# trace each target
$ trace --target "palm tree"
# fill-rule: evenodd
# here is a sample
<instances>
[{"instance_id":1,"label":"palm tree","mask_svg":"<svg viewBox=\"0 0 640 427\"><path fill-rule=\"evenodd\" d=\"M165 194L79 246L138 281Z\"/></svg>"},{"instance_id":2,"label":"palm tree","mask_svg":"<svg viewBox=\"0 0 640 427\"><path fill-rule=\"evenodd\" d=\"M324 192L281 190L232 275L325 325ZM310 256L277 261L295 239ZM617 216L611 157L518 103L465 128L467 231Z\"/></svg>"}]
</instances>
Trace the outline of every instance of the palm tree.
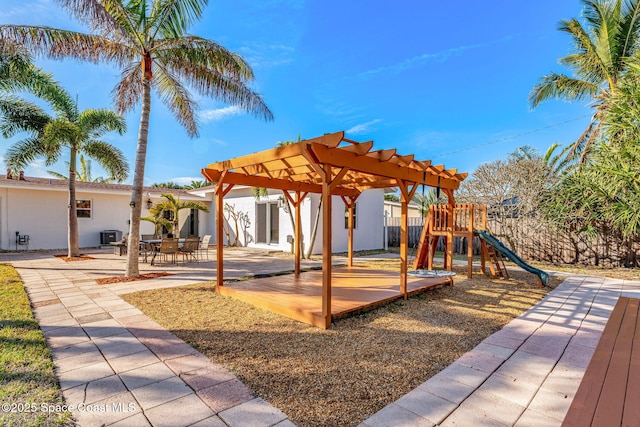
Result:
<instances>
[{"instance_id":1,"label":"palm tree","mask_svg":"<svg viewBox=\"0 0 640 427\"><path fill-rule=\"evenodd\" d=\"M139 275L138 262L140 220L151 102L151 88L155 89L160 99L171 111L190 136L197 136L197 106L189 91L188 86L201 95L218 99L237 106L267 120L272 120L273 116L261 97L249 88L247 84L255 78L250 67L241 56L226 49L216 42L187 34L187 29L201 17L208 0L58 0L61 5L90 27L96 34L88 34L44 27L5 25L0 27L0 39L9 40L25 46L32 51L55 58L71 58L98 63L106 62L114 64L122 69L121 79L113 91L117 112L124 113L141 104L141 115L138 135L131 204L129 240L126 276L135 277Z\"/></svg>"},{"instance_id":2,"label":"palm tree","mask_svg":"<svg viewBox=\"0 0 640 427\"><path fill-rule=\"evenodd\" d=\"M169 211L173 213L173 230L176 235L179 234L179 211L185 209L192 209L201 210L205 212L209 212L208 207L199 201L182 201L174 196L173 194L167 193L160 196L166 199L149 208L149 212L155 217L160 217L164 211Z\"/></svg>"},{"instance_id":3,"label":"palm tree","mask_svg":"<svg viewBox=\"0 0 640 427\"><path fill-rule=\"evenodd\" d=\"M7 150L6 161L10 169L14 171L22 170L38 157L44 157L47 165L51 165L59 159L64 149L69 149L69 180L68 185L69 193L68 216L68 257L79 257L78 231L75 184L76 170L76 157L80 152L95 159L117 180L125 180L128 174L128 166L122 151L99 139L106 132L115 131L122 135L127 128L123 118L112 111L101 109L92 109L79 112L76 104L66 91L59 88L50 91L49 101L56 115L51 116L34 104L15 97L0 98L0 131L6 139L22 131L30 132L30 136L17 142Z\"/></svg>"},{"instance_id":4,"label":"palm tree","mask_svg":"<svg viewBox=\"0 0 640 427\"><path fill-rule=\"evenodd\" d=\"M609 99L617 90L629 69L632 62L631 58L635 58L639 52L640 18L640 0L583 0L586 29L576 18L560 21L559 30L569 34L575 47L573 53L559 59L559 63L573 69L575 77L554 73L544 76L532 90L529 97L530 104L534 109L543 101L553 98L575 101L590 100L595 111L593 118L586 130L573 144L573 154L580 154L580 161L584 162L593 143L600 133L602 119L609 107Z\"/></svg>"}]
</instances>

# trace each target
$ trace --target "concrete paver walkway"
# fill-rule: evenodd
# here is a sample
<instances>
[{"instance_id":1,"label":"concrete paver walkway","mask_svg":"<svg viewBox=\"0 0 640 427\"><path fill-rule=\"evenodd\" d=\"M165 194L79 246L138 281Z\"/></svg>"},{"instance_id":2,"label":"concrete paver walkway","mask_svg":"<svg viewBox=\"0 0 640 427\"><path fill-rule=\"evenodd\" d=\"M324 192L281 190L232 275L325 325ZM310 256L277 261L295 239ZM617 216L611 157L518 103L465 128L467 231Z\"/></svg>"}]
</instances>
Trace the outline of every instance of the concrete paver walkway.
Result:
<instances>
[{"instance_id":1,"label":"concrete paver walkway","mask_svg":"<svg viewBox=\"0 0 640 427\"><path fill-rule=\"evenodd\" d=\"M215 271L210 262L170 268L177 275L155 280L149 280L104 286L94 282L97 275L115 276L123 274L123 259L109 254L91 254L96 260L67 263L47 253L25 253L0 255L0 262L10 262L16 267L23 281L38 320L51 350L64 398L79 426L274 426L286 427L292 425L285 414L251 393L233 374L216 364L120 298L119 294L146 289L176 286L208 280ZM229 277L245 275L255 258L261 258L263 272L287 269L289 262L271 257L253 256L250 260L239 259L229 264ZM151 272L163 269L155 267Z\"/></svg>"},{"instance_id":2,"label":"concrete paver walkway","mask_svg":"<svg viewBox=\"0 0 640 427\"><path fill-rule=\"evenodd\" d=\"M95 253L96 260L67 263L46 253L0 254L0 262L10 262L18 269L52 353L66 403L71 406L79 426L109 425L118 426L292 426L286 415L263 400L254 396L233 374L208 359L122 299L120 295L141 290L179 286L214 279L215 262L166 268L176 275L164 278L104 286L96 284L95 278L120 275L124 269L124 259L110 254ZM640 282L580 276L571 276L536 305L435 376L362 423L359 427L484 425L551 426L560 425L576 391L610 313L619 296L640 297ZM230 256L225 253L225 276L232 277L291 269L290 260L239 252ZM141 263L141 272L162 271L164 267L151 267Z\"/></svg>"},{"instance_id":3,"label":"concrete paver walkway","mask_svg":"<svg viewBox=\"0 0 640 427\"><path fill-rule=\"evenodd\" d=\"M571 276L536 305L482 342L451 365L409 393L363 422L359 427L404 426L465 426L474 425L543 427L560 426L579 385L613 307L620 295L640 298L640 282L581 276Z\"/></svg>"}]
</instances>

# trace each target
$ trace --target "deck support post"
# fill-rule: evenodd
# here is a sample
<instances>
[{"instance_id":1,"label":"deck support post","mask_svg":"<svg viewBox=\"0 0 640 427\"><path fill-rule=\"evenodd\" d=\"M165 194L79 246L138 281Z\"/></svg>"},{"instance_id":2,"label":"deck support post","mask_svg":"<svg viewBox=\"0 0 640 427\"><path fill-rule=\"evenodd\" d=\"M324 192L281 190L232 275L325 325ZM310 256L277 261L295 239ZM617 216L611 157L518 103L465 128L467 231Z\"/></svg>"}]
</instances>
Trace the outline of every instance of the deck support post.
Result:
<instances>
[{"instance_id":1,"label":"deck support post","mask_svg":"<svg viewBox=\"0 0 640 427\"><path fill-rule=\"evenodd\" d=\"M411 200L418 186L415 182L412 186L413 187L409 188L410 183L399 179L397 181L401 194L401 218L400 255L401 263L400 292L406 300L408 296L407 287L408 255L408 204Z\"/></svg>"}]
</instances>

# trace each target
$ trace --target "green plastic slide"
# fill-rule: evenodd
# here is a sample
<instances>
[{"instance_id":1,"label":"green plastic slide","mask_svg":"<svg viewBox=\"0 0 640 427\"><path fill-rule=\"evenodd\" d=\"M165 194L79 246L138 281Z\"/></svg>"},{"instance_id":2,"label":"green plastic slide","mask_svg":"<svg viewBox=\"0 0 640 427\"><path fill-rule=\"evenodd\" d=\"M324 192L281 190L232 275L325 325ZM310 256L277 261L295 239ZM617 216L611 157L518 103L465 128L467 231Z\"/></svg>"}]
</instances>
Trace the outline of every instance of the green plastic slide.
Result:
<instances>
[{"instance_id":1,"label":"green plastic slide","mask_svg":"<svg viewBox=\"0 0 640 427\"><path fill-rule=\"evenodd\" d=\"M491 246L503 256L507 258L525 270L538 276L542 284L546 286L548 281L549 276L546 272L531 266L527 263L511 250L505 246L502 242L486 230L476 230L475 233L487 244Z\"/></svg>"}]
</instances>

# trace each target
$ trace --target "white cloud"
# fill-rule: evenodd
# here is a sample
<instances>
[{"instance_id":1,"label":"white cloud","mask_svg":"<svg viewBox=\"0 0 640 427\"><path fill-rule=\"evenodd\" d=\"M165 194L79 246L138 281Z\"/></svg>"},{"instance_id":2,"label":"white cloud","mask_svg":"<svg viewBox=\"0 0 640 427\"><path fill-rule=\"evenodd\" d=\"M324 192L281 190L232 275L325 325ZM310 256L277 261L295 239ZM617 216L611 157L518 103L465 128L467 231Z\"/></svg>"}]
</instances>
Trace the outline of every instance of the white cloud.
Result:
<instances>
[{"instance_id":1,"label":"white cloud","mask_svg":"<svg viewBox=\"0 0 640 427\"><path fill-rule=\"evenodd\" d=\"M272 67L287 64L293 62L293 54L295 50L293 47L282 44L266 44L255 43L243 46L239 50L239 52L252 67Z\"/></svg>"},{"instance_id":2,"label":"white cloud","mask_svg":"<svg viewBox=\"0 0 640 427\"><path fill-rule=\"evenodd\" d=\"M192 181L201 181L205 179L201 176L197 177L178 177L172 178L167 181L172 182L173 182L180 185L187 185L191 184Z\"/></svg>"},{"instance_id":3,"label":"white cloud","mask_svg":"<svg viewBox=\"0 0 640 427\"><path fill-rule=\"evenodd\" d=\"M455 47L437 52L433 53L427 53L419 55L406 59L395 64L384 66L357 74L361 77L366 77L381 73L391 72L396 74L407 70L413 68L421 66L429 62L443 63L452 57L461 55L467 51L485 47L506 41L512 38L512 36L507 36L491 42L479 43Z\"/></svg>"},{"instance_id":4,"label":"white cloud","mask_svg":"<svg viewBox=\"0 0 640 427\"><path fill-rule=\"evenodd\" d=\"M243 114L243 111L239 107L235 106L222 107L224 108L204 110L200 112L200 119L204 122L219 121L227 119L227 118Z\"/></svg>"},{"instance_id":5,"label":"white cloud","mask_svg":"<svg viewBox=\"0 0 640 427\"><path fill-rule=\"evenodd\" d=\"M374 119L374 120L356 125L349 129L345 131L345 133L350 134L359 135L357 134L362 134L367 132L371 129L373 125L382 121L381 119Z\"/></svg>"},{"instance_id":6,"label":"white cloud","mask_svg":"<svg viewBox=\"0 0 640 427\"><path fill-rule=\"evenodd\" d=\"M66 175L69 173L64 173L64 168L57 167L57 165L46 166L44 159L36 159L35 161L28 165L25 171L26 176L51 178L51 175L47 173L48 170L61 171Z\"/></svg>"}]
</instances>

